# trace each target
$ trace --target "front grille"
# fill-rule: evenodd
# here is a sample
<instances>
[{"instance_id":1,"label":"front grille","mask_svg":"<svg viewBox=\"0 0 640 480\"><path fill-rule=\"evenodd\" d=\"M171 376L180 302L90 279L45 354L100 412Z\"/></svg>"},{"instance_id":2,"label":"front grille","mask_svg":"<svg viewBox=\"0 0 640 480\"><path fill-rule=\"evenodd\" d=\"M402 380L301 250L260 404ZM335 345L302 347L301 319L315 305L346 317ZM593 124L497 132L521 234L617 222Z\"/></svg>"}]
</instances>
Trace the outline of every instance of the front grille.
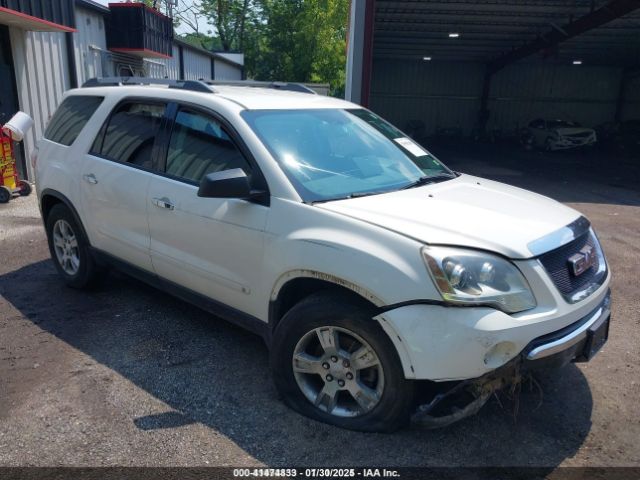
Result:
<instances>
[{"instance_id":1,"label":"front grille","mask_svg":"<svg viewBox=\"0 0 640 480\"><path fill-rule=\"evenodd\" d=\"M596 277L600 268L600 263L605 260L597 253L601 250L597 246L595 237L589 231L574 240L554 250L548 252L540 256L539 259L542 264L558 289L565 297L573 294L585 288L598 280ZM591 246L596 254L596 260L592 266L580 275L575 276L572 271L569 262L569 258L580 251L586 245Z\"/></svg>"}]
</instances>

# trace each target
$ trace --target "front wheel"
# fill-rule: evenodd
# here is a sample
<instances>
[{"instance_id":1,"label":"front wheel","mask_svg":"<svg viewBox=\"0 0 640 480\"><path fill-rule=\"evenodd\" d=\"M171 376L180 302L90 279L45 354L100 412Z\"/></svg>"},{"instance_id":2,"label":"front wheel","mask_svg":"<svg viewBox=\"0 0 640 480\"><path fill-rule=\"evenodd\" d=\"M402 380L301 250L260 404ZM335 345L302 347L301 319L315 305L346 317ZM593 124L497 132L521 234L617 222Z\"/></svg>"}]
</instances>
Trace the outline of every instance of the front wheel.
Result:
<instances>
[{"instance_id":1,"label":"front wheel","mask_svg":"<svg viewBox=\"0 0 640 480\"><path fill-rule=\"evenodd\" d=\"M311 418L344 428L361 431L393 431L408 423L413 403L413 383L405 379L401 364L394 346L373 316L375 312L365 303L341 294L322 292L304 299L289 311L278 326L273 343L271 364L276 386L286 404L295 410Z\"/></svg>"}]
</instances>

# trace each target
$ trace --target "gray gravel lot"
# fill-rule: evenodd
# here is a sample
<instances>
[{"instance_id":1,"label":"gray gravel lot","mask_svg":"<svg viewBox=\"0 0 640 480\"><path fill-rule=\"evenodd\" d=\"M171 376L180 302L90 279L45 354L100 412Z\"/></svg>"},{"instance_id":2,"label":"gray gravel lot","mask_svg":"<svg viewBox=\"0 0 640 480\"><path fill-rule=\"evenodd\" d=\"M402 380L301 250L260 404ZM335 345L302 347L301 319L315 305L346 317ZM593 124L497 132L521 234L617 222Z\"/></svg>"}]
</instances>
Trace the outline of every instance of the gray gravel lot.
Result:
<instances>
[{"instance_id":1,"label":"gray gravel lot","mask_svg":"<svg viewBox=\"0 0 640 480\"><path fill-rule=\"evenodd\" d=\"M277 466L310 465L467 466L528 465L543 466L640 465L640 329L638 283L640 252L640 161L615 170L606 166L599 154L547 154L491 150L439 148L443 160L456 169L529 188L566 202L585 213L596 226L613 270L613 321L610 341L594 361L538 376L543 391L523 389L517 417L493 399L478 415L446 429L431 431L413 427L390 435L347 432L309 420L287 409L278 399L268 371L268 354L260 339L184 303L120 274L111 274L103 286L89 293L64 288L51 263L34 197L20 198L0 207L0 465L94 466L111 465L262 465Z\"/></svg>"}]
</instances>

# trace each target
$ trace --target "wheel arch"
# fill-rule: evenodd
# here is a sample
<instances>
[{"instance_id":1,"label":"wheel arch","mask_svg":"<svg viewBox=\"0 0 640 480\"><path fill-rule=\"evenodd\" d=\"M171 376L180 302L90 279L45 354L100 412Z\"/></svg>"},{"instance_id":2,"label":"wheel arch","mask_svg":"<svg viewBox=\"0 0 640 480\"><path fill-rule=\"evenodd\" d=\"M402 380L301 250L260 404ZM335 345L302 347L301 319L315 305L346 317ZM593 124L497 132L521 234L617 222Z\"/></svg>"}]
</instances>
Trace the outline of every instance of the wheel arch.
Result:
<instances>
[{"instance_id":1,"label":"wheel arch","mask_svg":"<svg viewBox=\"0 0 640 480\"><path fill-rule=\"evenodd\" d=\"M52 189L44 189L40 196L40 205L43 222L46 223L48 216L55 205L60 204L65 206L69 209L80 228L82 234L87 241L89 241L89 237L88 237L82 221L78 212L72 203L64 194Z\"/></svg>"},{"instance_id":2,"label":"wheel arch","mask_svg":"<svg viewBox=\"0 0 640 480\"><path fill-rule=\"evenodd\" d=\"M354 283L333 275L313 270L301 270L290 271L280 276L272 290L269 305L269 323L270 331L273 332L284 315L296 304L304 298L318 291L327 290L341 292L365 302L377 309L382 308L385 304L378 296Z\"/></svg>"}]
</instances>

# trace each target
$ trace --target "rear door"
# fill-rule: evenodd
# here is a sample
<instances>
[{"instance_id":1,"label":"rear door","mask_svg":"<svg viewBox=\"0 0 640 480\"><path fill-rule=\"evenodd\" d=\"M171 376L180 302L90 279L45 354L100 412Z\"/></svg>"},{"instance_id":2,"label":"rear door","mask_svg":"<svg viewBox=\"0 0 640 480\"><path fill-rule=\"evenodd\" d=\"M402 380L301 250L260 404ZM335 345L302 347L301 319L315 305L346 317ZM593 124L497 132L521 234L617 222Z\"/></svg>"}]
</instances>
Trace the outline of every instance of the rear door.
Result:
<instances>
[{"instance_id":1,"label":"rear door","mask_svg":"<svg viewBox=\"0 0 640 480\"><path fill-rule=\"evenodd\" d=\"M89 153L83 162L81 176L82 205L93 246L139 268L153 272L149 250L150 242L147 214L147 193L154 169L154 160L157 148L156 140L165 119L166 103L147 99L127 99L117 105L101 129Z\"/></svg>"},{"instance_id":2,"label":"rear door","mask_svg":"<svg viewBox=\"0 0 640 480\"><path fill-rule=\"evenodd\" d=\"M175 107L174 121L167 128L167 142L163 173L152 178L148 192L149 223L151 239L151 254L154 267L158 275L183 287L255 316L260 311L255 298L256 284L263 260L264 235L269 206L238 199L199 198L197 194L199 183L206 174L241 167L260 189L265 189L264 180L231 128L222 118L210 112L191 107Z\"/></svg>"}]
</instances>

